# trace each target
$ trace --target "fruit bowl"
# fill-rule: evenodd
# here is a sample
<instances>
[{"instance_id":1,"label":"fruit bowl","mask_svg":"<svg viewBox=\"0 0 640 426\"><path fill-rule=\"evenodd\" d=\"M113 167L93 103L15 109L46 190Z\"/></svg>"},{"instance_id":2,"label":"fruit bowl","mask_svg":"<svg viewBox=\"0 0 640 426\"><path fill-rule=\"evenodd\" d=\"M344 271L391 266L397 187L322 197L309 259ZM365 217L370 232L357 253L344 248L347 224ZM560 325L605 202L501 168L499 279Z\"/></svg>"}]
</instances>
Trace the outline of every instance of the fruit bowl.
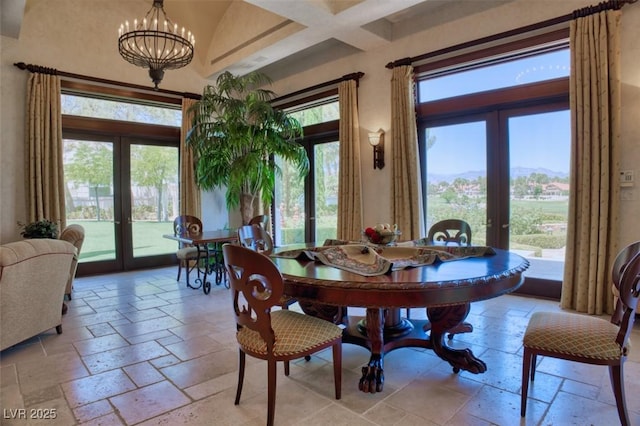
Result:
<instances>
[{"instance_id":1,"label":"fruit bowl","mask_svg":"<svg viewBox=\"0 0 640 426\"><path fill-rule=\"evenodd\" d=\"M373 244L383 245L387 245L393 243L401 233L401 232L388 226L382 227L377 225L376 227L372 227L366 228L363 233L363 237L369 242Z\"/></svg>"}]
</instances>

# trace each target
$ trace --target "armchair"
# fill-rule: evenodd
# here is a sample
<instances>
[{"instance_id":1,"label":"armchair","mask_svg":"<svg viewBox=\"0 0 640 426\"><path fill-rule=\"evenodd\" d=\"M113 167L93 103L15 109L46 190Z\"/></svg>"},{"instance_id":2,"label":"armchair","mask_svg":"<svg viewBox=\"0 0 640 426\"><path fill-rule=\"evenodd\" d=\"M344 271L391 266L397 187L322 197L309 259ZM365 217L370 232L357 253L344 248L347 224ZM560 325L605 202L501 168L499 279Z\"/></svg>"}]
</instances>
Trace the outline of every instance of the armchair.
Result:
<instances>
[{"instance_id":1,"label":"armchair","mask_svg":"<svg viewBox=\"0 0 640 426\"><path fill-rule=\"evenodd\" d=\"M0 351L55 327L58 334L62 333L62 317L61 306L68 281L76 249L70 242L52 239L29 239L0 246L0 321L2 328L0 335Z\"/></svg>"}]
</instances>

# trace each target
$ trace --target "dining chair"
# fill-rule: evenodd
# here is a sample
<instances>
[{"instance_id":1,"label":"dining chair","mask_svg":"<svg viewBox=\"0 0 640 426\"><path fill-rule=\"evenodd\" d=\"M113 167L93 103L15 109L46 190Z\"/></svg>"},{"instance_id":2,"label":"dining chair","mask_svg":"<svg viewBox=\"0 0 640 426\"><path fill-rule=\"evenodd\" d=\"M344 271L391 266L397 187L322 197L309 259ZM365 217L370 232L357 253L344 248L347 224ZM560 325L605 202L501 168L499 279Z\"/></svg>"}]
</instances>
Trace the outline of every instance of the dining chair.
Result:
<instances>
[{"instance_id":1,"label":"dining chair","mask_svg":"<svg viewBox=\"0 0 640 426\"><path fill-rule=\"evenodd\" d=\"M430 228L427 235L428 244L463 245L471 245L471 240L472 234L470 225L466 221L459 219L446 219L434 223ZM455 334L473 331L473 327L470 323L464 322L450 330L447 338L452 339ZM410 318L410 309L407 307L407 318Z\"/></svg>"},{"instance_id":2,"label":"dining chair","mask_svg":"<svg viewBox=\"0 0 640 426\"><path fill-rule=\"evenodd\" d=\"M525 417L529 383L534 381L538 355L583 363L608 366L610 380L616 403L620 423L624 426L630 425L626 404L624 384L623 365L629 352L629 338L634 322L640 291L640 253L636 247L632 257L631 248L627 247L619 253L612 269L612 279L617 281L620 296L618 302L621 306L621 313L618 318L614 312L610 321L582 314L563 312L536 312L531 316L523 338L524 351L523 357L521 404L521 416ZM625 264L623 260L631 258Z\"/></svg>"},{"instance_id":3,"label":"dining chair","mask_svg":"<svg viewBox=\"0 0 640 426\"><path fill-rule=\"evenodd\" d=\"M254 216L249 222L248 225L252 225L255 224L260 225L264 228L267 229L267 225L269 220L269 216L267 215L256 215L258 216Z\"/></svg>"},{"instance_id":4,"label":"dining chair","mask_svg":"<svg viewBox=\"0 0 640 426\"><path fill-rule=\"evenodd\" d=\"M459 245L471 245L471 238L472 234L470 225L465 221L460 219L446 219L435 223L429 229L427 237L429 242L434 244L441 243L447 244L452 243Z\"/></svg>"},{"instance_id":5,"label":"dining chair","mask_svg":"<svg viewBox=\"0 0 640 426\"><path fill-rule=\"evenodd\" d=\"M619 299L619 284L621 275L627 265L636 253L640 252L640 241L637 241L628 245L619 252L612 267L612 282L611 287L615 300L615 310L611 321L615 324L619 324L622 318L623 306Z\"/></svg>"},{"instance_id":6,"label":"dining chair","mask_svg":"<svg viewBox=\"0 0 640 426\"><path fill-rule=\"evenodd\" d=\"M272 254L274 247L272 238L268 231L263 226L256 224L251 225L246 225L239 227L237 231L238 235L238 241L241 246L254 250L268 256L268 255ZM279 304L283 309L287 309L293 304L297 302L296 299L283 294Z\"/></svg>"},{"instance_id":7,"label":"dining chair","mask_svg":"<svg viewBox=\"0 0 640 426\"><path fill-rule=\"evenodd\" d=\"M191 268L190 263L196 262L207 257L206 251L199 251L197 247L181 243L179 243L179 247L176 253L176 256L178 260L178 268L177 281L180 281L181 272L183 267L185 268L187 276L187 281ZM201 220L195 216L187 215L180 215L175 218L173 224L174 234L175 236L186 235L196 235L202 233L203 226Z\"/></svg>"},{"instance_id":8,"label":"dining chair","mask_svg":"<svg viewBox=\"0 0 640 426\"><path fill-rule=\"evenodd\" d=\"M327 348L332 347L335 396L336 400L341 398L342 340L342 329L331 322L290 310L271 310L279 303L284 291L284 280L278 269L269 257L248 248L227 243L222 246L224 262L230 284L237 330L236 336L239 347L239 367L235 405L239 405L244 379L246 355L268 361L268 398L267 425L271 426L274 422L276 390L276 362L283 362L285 376L289 376L289 361L311 355Z\"/></svg>"}]
</instances>

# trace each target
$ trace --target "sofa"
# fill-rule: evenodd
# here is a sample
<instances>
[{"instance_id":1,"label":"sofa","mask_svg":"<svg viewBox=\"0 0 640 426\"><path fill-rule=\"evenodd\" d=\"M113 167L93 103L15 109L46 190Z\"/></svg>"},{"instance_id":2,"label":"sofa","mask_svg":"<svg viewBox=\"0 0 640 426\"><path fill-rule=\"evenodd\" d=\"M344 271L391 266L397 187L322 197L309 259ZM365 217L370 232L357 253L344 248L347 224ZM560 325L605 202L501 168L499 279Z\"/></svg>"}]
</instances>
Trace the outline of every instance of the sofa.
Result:
<instances>
[{"instance_id":1,"label":"sofa","mask_svg":"<svg viewBox=\"0 0 640 426\"><path fill-rule=\"evenodd\" d=\"M0 351L55 327L58 334L62 333L62 318L61 307L75 254L77 249L69 242L55 239L27 239L0 246Z\"/></svg>"}]
</instances>

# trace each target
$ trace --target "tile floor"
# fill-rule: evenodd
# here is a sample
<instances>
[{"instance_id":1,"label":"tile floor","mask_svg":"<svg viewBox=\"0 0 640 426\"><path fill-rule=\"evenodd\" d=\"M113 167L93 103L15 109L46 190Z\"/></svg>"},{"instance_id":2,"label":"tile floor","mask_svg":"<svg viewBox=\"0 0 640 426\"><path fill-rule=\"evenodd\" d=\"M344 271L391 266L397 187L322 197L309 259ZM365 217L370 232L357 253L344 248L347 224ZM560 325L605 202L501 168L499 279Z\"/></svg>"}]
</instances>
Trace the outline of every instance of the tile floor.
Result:
<instances>
[{"instance_id":1,"label":"tile floor","mask_svg":"<svg viewBox=\"0 0 640 426\"><path fill-rule=\"evenodd\" d=\"M240 406L233 405L237 375L237 355L228 289L214 285L209 296L175 281L175 267L77 279L68 313L63 318L63 335L50 331L0 353L2 425L222 425L263 425L266 420L266 364L250 357ZM529 396L527 419L520 419L521 339L530 314L538 310L558 310L557 302L509 295L473 304L469 319L476 331L454 337L453 345L468 346L489 365L487 373L476 375L466 372L454 375L450 366L429 351L404 348L389 353L385 359L385 385L383 393L365 395L356 389L361 367L368 359L368 352L359 346L343 345L343 377L342 400L334 401L330 349L308 361L295 361L287 378L280 369L275 420L277 425L610 425L619 424L606 367L589 366L543 358ZM627 400L633 425L640 425L640 351L634 352L625 365ZM640 347L640 324L636 324L632 338L635 347ZM412 317L424 316L423 310L412 309ZM43 419L47 414L56 419Z\"/></svg>"}]
</instances>

